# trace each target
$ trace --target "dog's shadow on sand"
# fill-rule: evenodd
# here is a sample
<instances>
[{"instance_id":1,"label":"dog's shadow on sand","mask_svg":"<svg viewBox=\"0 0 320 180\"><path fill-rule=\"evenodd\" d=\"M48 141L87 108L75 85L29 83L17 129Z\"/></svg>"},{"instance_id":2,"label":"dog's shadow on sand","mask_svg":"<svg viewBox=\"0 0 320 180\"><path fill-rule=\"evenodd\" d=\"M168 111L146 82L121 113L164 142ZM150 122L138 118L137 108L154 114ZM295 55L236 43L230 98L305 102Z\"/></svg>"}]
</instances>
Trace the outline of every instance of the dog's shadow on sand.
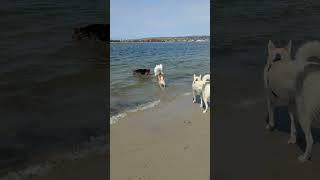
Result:
<instances>
[{"instance_id":1,"label":"dog's shadow on sand","mask_svg":"<svg viewBox=\"0 0 320 180\"><path fill-rule=\"evenodd\" d=\"M275 110L275 129L281 132L284 132L288 134L288 138L289 138L290 132L290 125L291 121L286 107L280 107ZM295 116L295 121L297 133L297 136L296 143L301 150L304 151L306 146L306 143L304 134L300 126L299 122L297 122L297 118ZM312 131L312 135L314 140L314 143L320 143L320 128L315 128L313 127L311 131ZM267 118L266 119L268 122Z\"/></svg>"}]
</instances>

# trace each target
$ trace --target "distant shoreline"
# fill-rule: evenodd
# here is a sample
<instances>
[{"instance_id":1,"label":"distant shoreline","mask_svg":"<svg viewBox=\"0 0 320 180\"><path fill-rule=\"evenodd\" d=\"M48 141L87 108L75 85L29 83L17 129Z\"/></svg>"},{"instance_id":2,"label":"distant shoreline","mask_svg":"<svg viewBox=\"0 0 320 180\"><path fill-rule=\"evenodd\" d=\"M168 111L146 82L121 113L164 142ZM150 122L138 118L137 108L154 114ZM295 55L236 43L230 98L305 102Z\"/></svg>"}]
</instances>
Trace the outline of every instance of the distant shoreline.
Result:
<instances>
[{"instance_id":1,"label":"distant shoreline","mask_svg":"<svg viewBox=\"0 0 320 180\"><path fill-rule=\"evenodd\" d=\"M208 43L211 41L183 41L169 42L170 41L164 42L116 42L110 41L110 43L119 44L127 44L142 43Z\"/></svg>"},{"instance_id":2,"label":"distant shoreline","mask_svg":"<svg viewBox=\"0 0 320 180\"><path fill-rule=\"evenodd\" d=\"M110 42L123 43L137 43L154 42L192 42L210 42L210 36L206 35L197 35L193 36L186 36L168 37L153 37L134 39L111 39Z\"/></svg>"}]
</instances>

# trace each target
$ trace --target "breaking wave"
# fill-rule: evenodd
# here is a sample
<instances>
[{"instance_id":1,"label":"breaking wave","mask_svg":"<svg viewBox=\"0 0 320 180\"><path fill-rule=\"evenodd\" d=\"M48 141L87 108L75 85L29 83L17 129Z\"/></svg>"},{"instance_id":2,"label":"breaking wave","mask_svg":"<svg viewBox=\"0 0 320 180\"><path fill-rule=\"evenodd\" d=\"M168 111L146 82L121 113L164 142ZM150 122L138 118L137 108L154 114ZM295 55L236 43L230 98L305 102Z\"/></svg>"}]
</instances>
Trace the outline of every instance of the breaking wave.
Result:
<instances>
[{"instance_id":1,"label":"breaking wave","mask_svg":"<svg viewBox=\"0 0 320 180\"><path fill-rule=\"evenodd\" d=\"M120 120L125 118L127 115L127 113L132 113L140 111L144 111L144 110L152 108L160 104L160 99L155 101L154 101L139 105L138 106L134 108L118 114L111 117L110 118L110 123L111 125L116 123Z\"/></svg>"}]
</instances>

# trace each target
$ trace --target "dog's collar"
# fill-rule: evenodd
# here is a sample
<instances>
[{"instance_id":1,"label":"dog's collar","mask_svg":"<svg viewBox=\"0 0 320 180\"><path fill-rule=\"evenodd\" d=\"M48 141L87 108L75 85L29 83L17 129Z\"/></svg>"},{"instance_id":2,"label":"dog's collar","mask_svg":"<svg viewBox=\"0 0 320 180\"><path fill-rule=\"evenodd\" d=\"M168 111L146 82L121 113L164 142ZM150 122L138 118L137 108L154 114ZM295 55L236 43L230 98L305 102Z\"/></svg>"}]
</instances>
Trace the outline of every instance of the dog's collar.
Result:
<instances>
[{"instance_id":1,"label":"dog's collar","mask_svg":"<svg viewBox=\"0 0 320 180\"><path fill-rule=\"evenodd\" d=\"M271 62L273 63L279 61L281 61L281 59L275 59Z\"/></svg>"},{"instance_id":2,"label":"dog's collar","mask_svg":"<svg viewBox=\"0 0 320 180\"><path fill-rule=\"evenodd\" d=\"M271 92L277 99L278 96L275 92L271 90Z\"/></svg>"},{"instance_id":3,"label":"dog's collar","mask_svg":"<svg viewBox=\"0 0 320 180\"><path fill-rule=\"evenodd\" d=\"M272 64L278 61L281 61L281 59L276 59L274 60L270 63L268 67L267 72L269 72L272 66Z\"/></svg>"},{"instance_id":4,"label":"dog's collar","mask_svg":"<svg viewBox=\"0 0 320 180\"><path fill-rule=\"evenodd\" d=\"M268 73L270 71L272 64L273 63L269 64L267 71Z\"/></svg>"}]
</instances>

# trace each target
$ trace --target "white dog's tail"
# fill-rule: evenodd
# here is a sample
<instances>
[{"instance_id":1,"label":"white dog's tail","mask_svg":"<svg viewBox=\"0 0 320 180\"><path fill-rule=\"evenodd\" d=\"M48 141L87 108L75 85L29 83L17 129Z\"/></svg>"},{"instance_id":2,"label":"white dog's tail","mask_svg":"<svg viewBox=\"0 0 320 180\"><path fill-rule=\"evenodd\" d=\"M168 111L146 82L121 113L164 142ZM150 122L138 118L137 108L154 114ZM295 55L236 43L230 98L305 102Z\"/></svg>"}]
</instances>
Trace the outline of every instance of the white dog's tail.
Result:
<instances>
[{"instance_id":1,"label":"white dog's tail","mask_svg":"<svg viewBox=\"0 0 320 180\"><path fill-rule=\"evenodd\" d=\"M163 68L162 64L158 64L160 65L156 65L154 69L154 75L156 76L160 74L160 73L163 74L165 74L163 72Z\"/></svg>"},{"instance_id":2,"label":"white dog's tail","mask_svg":"<svg viewBox=\"0 0 320 180\"><path fill-rule=\"evenodd\" d=\"M202 81L206 82L207 81L211 82L210 81L210 74L207 74L202 77Z\"/></svg>"},{"instance_id":3,"label":"white dog's tail","mask_svg":"<svg viewBox=\"0 0 320 180\"><path fill-rule=\"evenodd\" d=\"M313 64L320 64L320 42L318 41L312 41L306 43L299 48L296 54L296 57L295 57L298 62L296 63L302 63L303 67L304 65ZM314 59L311 59L312 58Z\"/></svg>"}]
</instances>

